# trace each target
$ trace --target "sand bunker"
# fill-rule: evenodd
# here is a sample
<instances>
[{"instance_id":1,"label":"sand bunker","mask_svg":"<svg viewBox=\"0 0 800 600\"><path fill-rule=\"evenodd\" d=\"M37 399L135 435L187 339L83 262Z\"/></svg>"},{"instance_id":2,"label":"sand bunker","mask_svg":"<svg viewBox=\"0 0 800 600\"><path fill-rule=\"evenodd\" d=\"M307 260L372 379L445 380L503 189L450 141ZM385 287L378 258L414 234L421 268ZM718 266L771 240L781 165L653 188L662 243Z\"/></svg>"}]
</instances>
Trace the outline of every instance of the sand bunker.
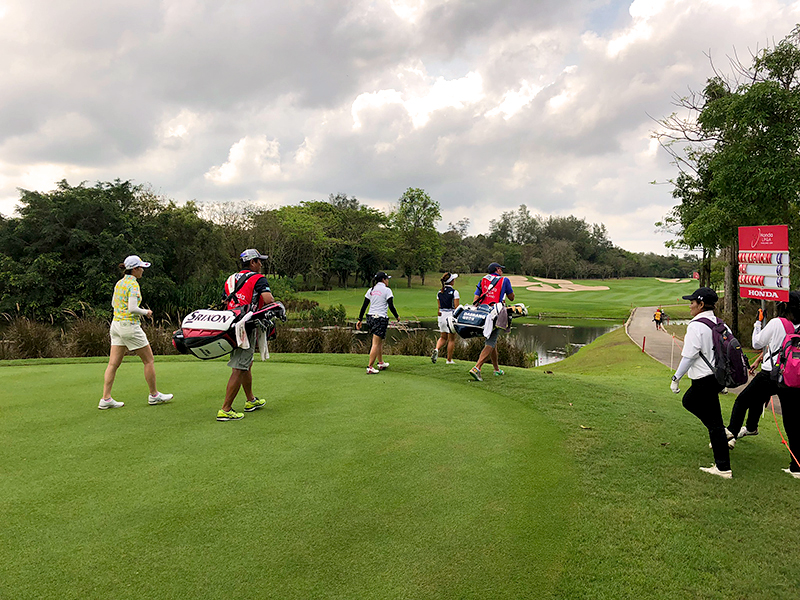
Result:
<instances>
[{"instance_id":1,"label":"sand bunker","mask_svg":"<svg viewBox=\"0 0 800 600\"><path fill-rule=\"evenodd\" d=\"M686 283L692 281L692 279L685 278L683 279L677 279L679 278L672 279L668 279L656 278L657 280L658 281L666 283Z\"/></svg>"},{"instance_id":2,"label":"sand bunker","mask_svg":"<svg viewBox=\"0 0 800 600\"><path fill-rule=\"evenodd\" d=\"M530 281L527 277L519 276L507 276L513 287L523 287L530 291L557 292L598 291L609 290L608 286L588 286L579 284L575 284L571 281L558 279L532 278L535 281Z\"/></svg>"}]
</instances>

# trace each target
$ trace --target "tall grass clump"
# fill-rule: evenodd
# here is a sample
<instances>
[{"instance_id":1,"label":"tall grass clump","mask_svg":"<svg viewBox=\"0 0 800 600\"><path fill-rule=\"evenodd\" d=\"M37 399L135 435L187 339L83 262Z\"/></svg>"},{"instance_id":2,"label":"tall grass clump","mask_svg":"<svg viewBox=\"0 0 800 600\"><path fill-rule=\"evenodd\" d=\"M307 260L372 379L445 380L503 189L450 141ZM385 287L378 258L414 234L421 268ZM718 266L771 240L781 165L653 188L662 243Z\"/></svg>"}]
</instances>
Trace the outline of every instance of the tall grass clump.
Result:
<instances>
[{"instance_id":1,"label":"tall grass clump","mask_svg":"<svg viewBox=\"0 0 800 600\"><path fill-rule=\"evenodd\" d=\"M85 357L109 355L110 345L109 324L104 320L82 317L71 322L66 330L67 342L66 348L69 356Z\"/></svg>"},{"instance_id":2,"label":"tall grass clump","mask_svg":"<svg viewBox=\"0 0 800 600\"><path fill-rule=\"evenodd\" d=\"M334 327L325 331L325 352L330 353L345 354L353 352L354 342L354 332L349 328Z\"/></svg>"},{"instance_id":3,"label":"tall grass clump","mask_svg":"<svg viewBox=\"0 0 800 600\"><path fill-rule=\"evenodd\" d=\"M40 323L26 317L19 316L13 319L5 332L8 349L4 351L11 358L27 359L32 358L59 357L66 355L61 330L57 329L50 324Z\"/></svg>"},{"instance_id":4,"label":"tall grass clump","mask_svg":"<svg viewBox=\"0 0 800 600\"><path fill-rule=\"evenodd\" d=\"M407 336L393 342L390 347L391 353L396 354L412 356L429 356L435 347L435 342L428 332L415 331Z\"/></svg>"},{"instance_id":5,"label":"tall grass clump","mask_svg":"<svg viewBox=\"0 0 800 600\"><path fill-rule=\"evenodd\" d=\"M171 355L178 354L172 343L172 337L173 333L177 327L173 326L169 320L156 324L147 324L143 325L143 329L147 337L154 355Z\"/></svg>"}]
</instances>

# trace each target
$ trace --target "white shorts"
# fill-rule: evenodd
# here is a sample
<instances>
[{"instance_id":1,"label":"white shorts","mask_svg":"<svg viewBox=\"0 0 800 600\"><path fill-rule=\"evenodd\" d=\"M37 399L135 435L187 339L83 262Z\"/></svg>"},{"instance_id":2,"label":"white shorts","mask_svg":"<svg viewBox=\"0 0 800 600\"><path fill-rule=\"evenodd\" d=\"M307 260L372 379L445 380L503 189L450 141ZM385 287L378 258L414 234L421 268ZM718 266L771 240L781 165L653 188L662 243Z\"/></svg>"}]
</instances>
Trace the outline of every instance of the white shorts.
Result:
<instances>
[{"instance_id":1,"label":"white shorts","mask_svg":"<svg viewBox=\"0 0 800 600\"><path fill-rule=\"evenodd\" d=\"M113 321L110 328L111 346L126 346L128 350L134 351L150 344L139 323L117 321Z\"/></svg>"},{"instance_id":2,"label":"white shorts","mask_svg":"<svg viewBox=\"0 0 800 600\"><path fill-rule=\"evenodd\" d=\"M442 314L438 318L438 325L440 333L451 333L447 325L447 318L454 313L451 311L442 311Z\"/></svg>"}]
</instances>

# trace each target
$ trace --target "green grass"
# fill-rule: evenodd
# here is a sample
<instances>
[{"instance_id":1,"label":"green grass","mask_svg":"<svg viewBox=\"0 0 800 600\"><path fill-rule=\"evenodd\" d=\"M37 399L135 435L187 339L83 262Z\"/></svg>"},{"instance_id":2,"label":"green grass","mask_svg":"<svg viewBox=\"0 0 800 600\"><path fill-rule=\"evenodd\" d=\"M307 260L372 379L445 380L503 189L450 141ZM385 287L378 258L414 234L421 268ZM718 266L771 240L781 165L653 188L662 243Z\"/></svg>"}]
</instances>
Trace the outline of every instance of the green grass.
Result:
<instances>
[{"instance_id":1,"label":"green grass","mask_svg":"<svg viewBox=\"0 0 800 600\"><path fill-rule=\"evenodd\" d=\"M706 431L669 390L669 370L640 353L620 328L562 362L531 370L507 368L505 377L470 383L465 362L453 367L412 357L391 356L391 371L367 378L362 355L282 355L255 366L256 391L270 398L267 408L233 424L213 421L227 373L224 363L158 359L157 370L163 387L178 393L173 405L147 407L140 364L126 360L116 385L117 398L130 403L123 410L99 411L94 407L104 364L97 362L8 364L0 369L0 436L2 440L0 597L19 598L546 598L575 599L796 598L800 580L800 525L793 515L800 484L779 470L789 462L769 413L761 422L759 437L742 440L732 452L733 480L725 481L698 471L712 462ZM726 420L733 398L722 396Z\"/></svg>"},{"instance_id":2,"label":"green grass","mask_svg":"<svg viewBox=\"0 0 800 600\"><path fill-rule=\"evenodd\" d=\"M550 589L556 584L567 547L570 507L578 491L576 473L557 428L536 411L466 382L464 368L449 371L452 385L413 372L411 359L404 368L367 378L360 358L296 356L254 366L258 392L270 398L267 407L234 424L214 421L228 373L225 363L158 359L160 386L177 394L172 404L148 407L140 363L126 360L117 377L115 397L126 402L125 408L103 411L95 409L103 363L37 364L0 368L4 384L0 396L3 471L0 490L4 542L0 547L0 598L520 598L532 589Z\"/></svg>"},{"instance_id":3,"label":"green grass","mask_svg":"<svg viewBox=\"0 0 800 600\"><path fill-rule=\"evenodd\" d=\"M548 317L569 318L599 318L625 321L633 306L688 304L680 296L690 294L697 286L695 282L680 284L659 282L656 278L628 278L604 280L574 280L574 282L590 286L608 286L610 290L582 292L537 292L515 287L515 301L528 305L531 316L543 313ZM402 319L417 318L435 318L437 309L436 294L439 289L437 277L426 277L426 286L422 286L419 278L414 278L412 288L408 288L404 278L394 277L390 283L395 295L395 304ZM362 304L366 288L351 288L347 290L336 288L329 291L304 292L300 296L318 301L323 306L343 304L349 318L356 318ZM456 286L462 298L462 303L472 303L475 287L483 274L465 274L456 279Z\"/></svg>"}]
</instances>

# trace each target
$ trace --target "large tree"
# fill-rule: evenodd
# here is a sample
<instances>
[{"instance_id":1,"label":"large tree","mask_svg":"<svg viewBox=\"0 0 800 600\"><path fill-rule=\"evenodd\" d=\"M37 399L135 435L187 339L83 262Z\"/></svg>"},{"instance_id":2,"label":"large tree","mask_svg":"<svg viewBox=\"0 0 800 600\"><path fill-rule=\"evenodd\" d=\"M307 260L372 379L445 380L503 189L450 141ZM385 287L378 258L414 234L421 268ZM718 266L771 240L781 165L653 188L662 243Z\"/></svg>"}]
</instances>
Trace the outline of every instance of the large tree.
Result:
<instances>
[{"instance_id":1,"label":"large tree","mask_svg":"<svg viewBox=\"0 0 800 600\"><path fill-rule=\"evenodd\" d=\"M417 188L408 188L400 198L397 206L391 216L391 222L397 233L397 260L407 279L407 284L410 288L412 275L420 274L424 285L425 272L439 267L442 252L438 233L434 226L441 218L440 206L424 190Z\"/></svg>"},{"instance_id":2,"label":"large tree","mask_svg":"<svg viewBox=\"0 0 800 600\"><path fill-rule=\"evenodd\" d=\"M689 142L689 149L677 162L683 165L693 163L695 174L676 183L683 206L672 213L686 241L725 248L728 261L725 286L726 318L734 329L738 328L738 261L737 231L739 226L771 224L787 224L791 225L793 250L800 249L798 203L800 188L800 26L778 44L755 55L750 66L734 63L735 77L713 76L701 94L681 99L678 104L692 112L689 119L668 118L661 122L667 129L666 139Z\"/></svg>"}]
</instances>

